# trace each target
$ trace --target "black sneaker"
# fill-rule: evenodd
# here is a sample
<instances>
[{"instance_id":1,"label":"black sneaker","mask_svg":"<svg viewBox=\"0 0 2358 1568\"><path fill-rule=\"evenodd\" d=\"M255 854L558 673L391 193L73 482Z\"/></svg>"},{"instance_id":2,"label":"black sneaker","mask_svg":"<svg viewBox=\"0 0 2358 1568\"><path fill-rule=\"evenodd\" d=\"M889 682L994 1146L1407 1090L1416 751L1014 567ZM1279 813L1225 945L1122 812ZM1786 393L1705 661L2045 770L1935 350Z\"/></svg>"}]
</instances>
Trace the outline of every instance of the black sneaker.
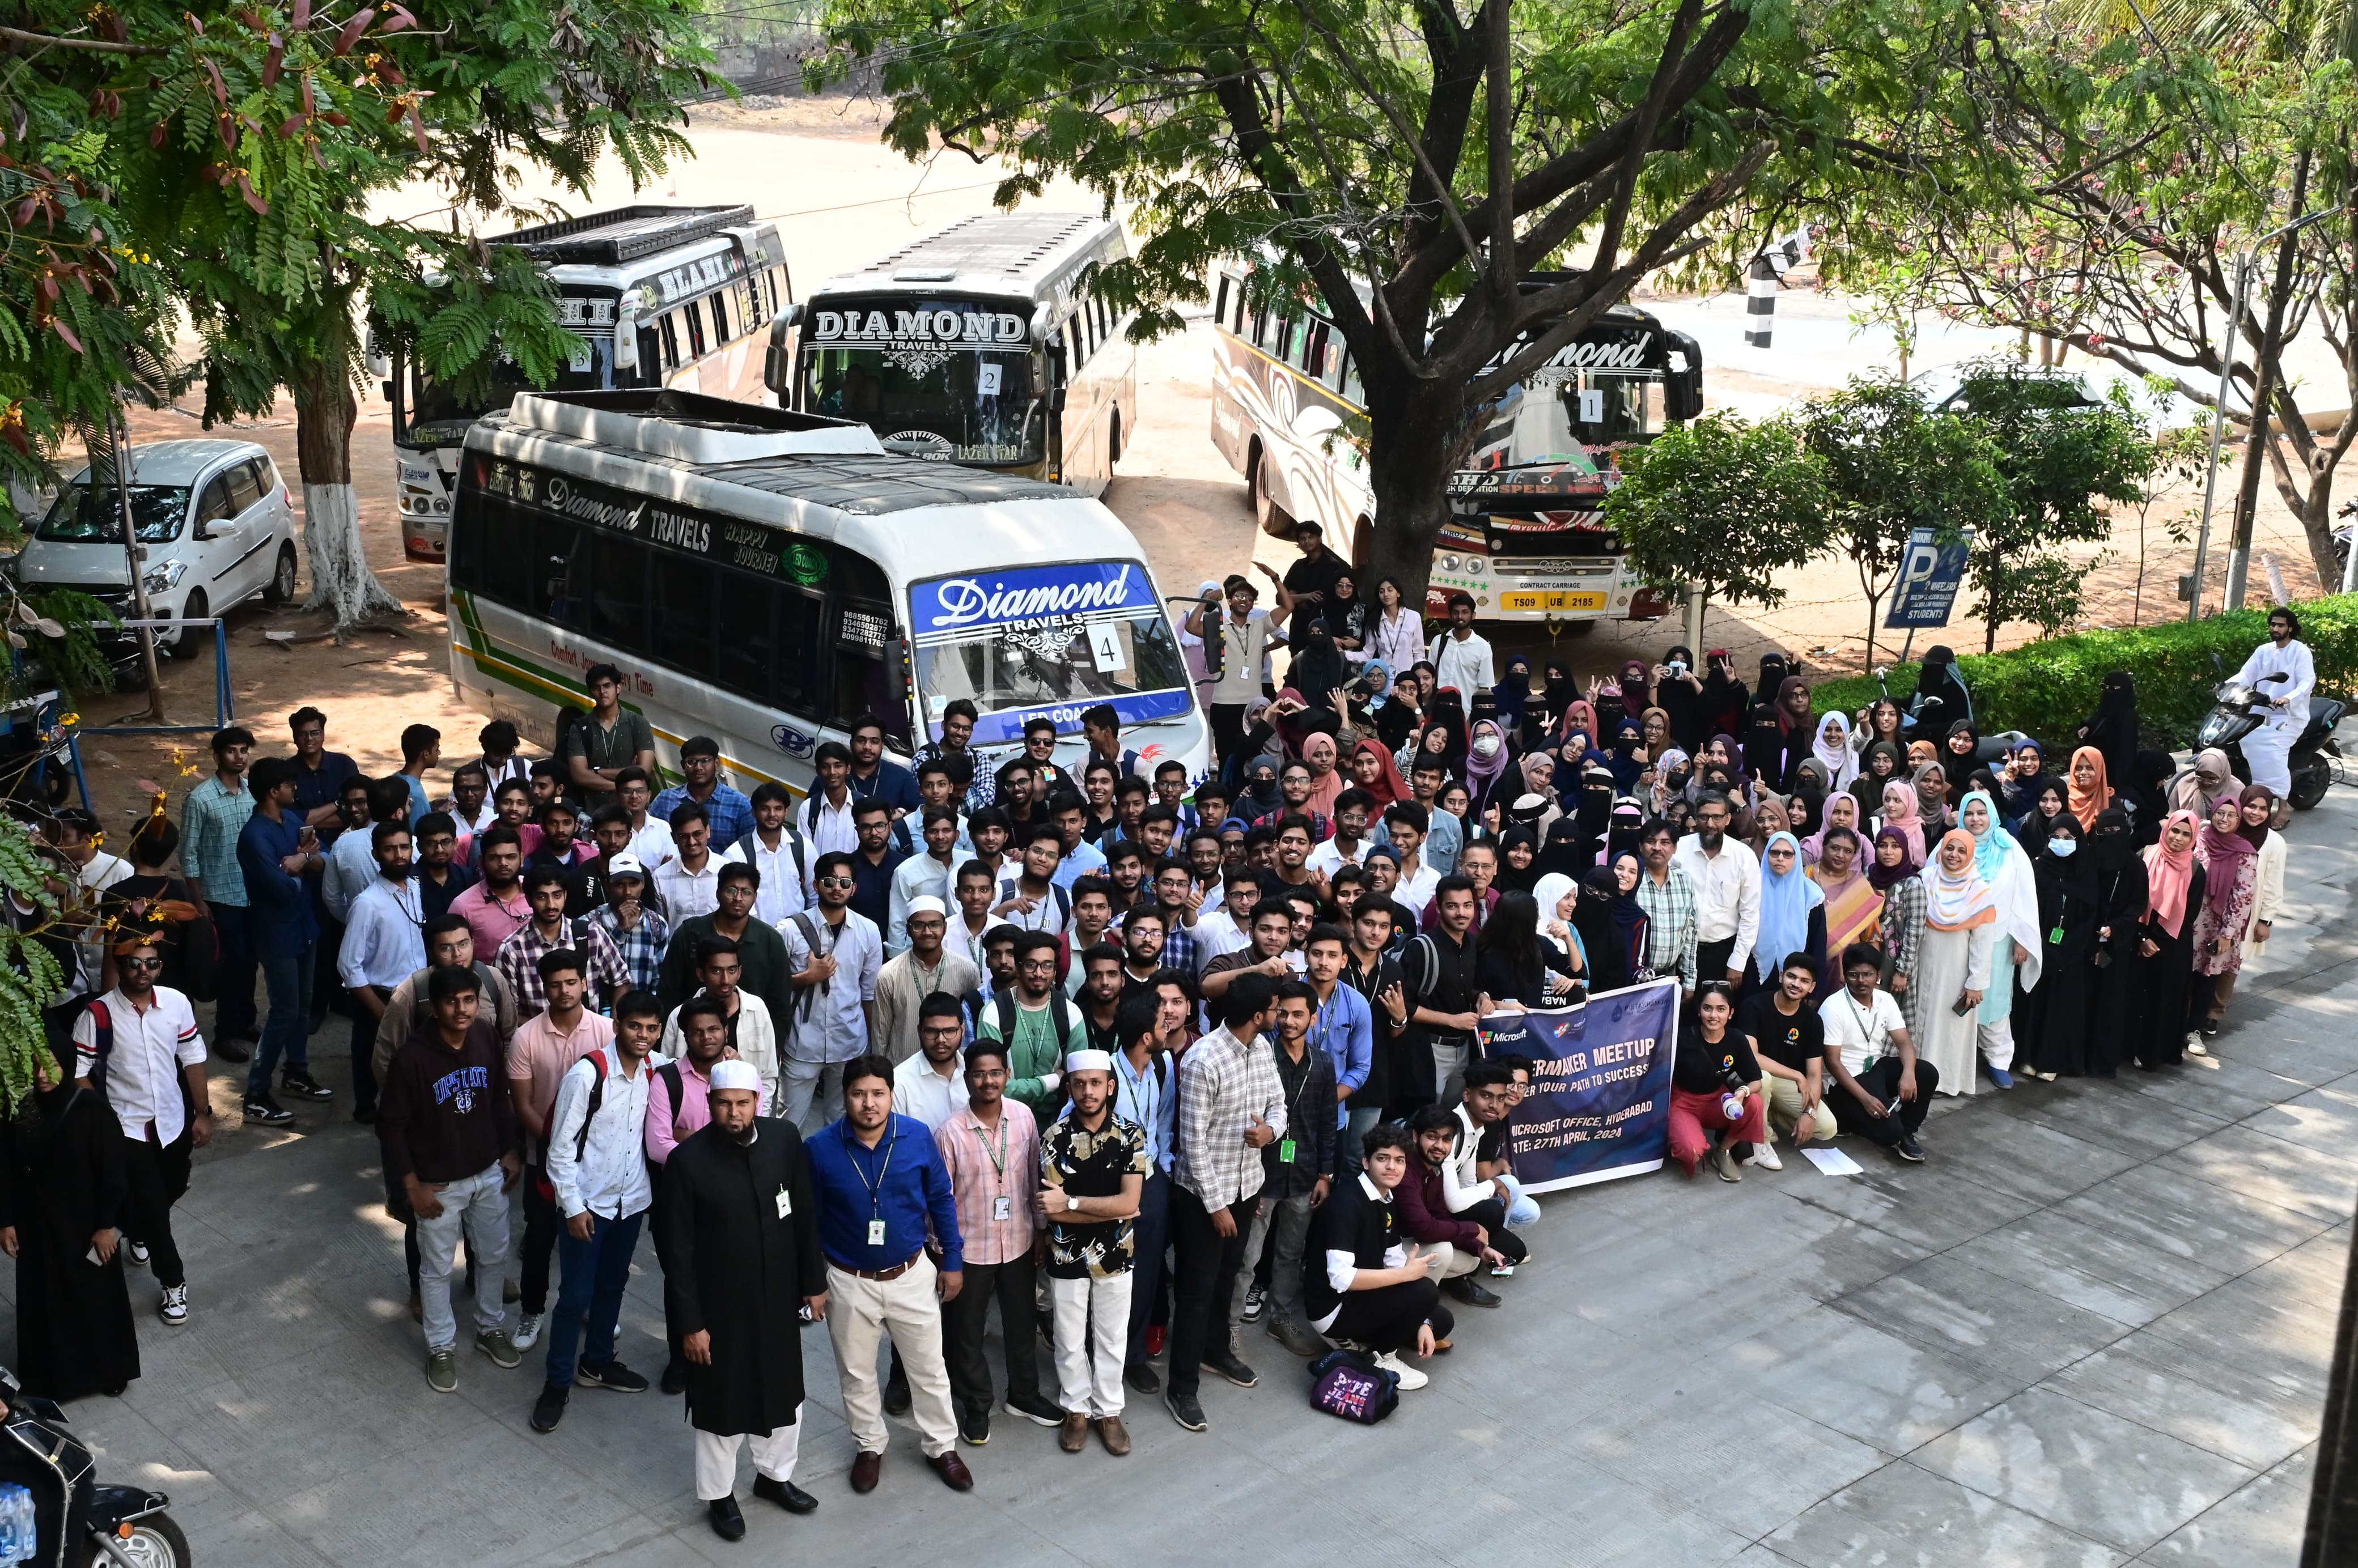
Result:
<instances>
[{"instance_id":1,"label":"black sneaker","mask_svg":"<svg viewBox=\"0 0 2358 1568\"><path fill-rule=\"evenodd\" d=\"M987 1444L990 1436L990 1412L988 1406L971 1410L961 1409L957 1413L957 1424L960 1438L970 1445L979 1447Z\"/></svg>"},{"instance_id":2,"label":"black sneaker","mask_svg":"<svg viewBox=\"0 0 2358 1568\"><path fill-rule=\"evenodd\" d=\"M530 1423L535 1432L547 1434L556 1429L563 1417L568 1400L569 1390L546 1383L533 1408Z\"/></svg>"},{"instance_id":3,"label":"black sneaker","mask_svg":"<svg viewBox=\"0 0 2358 1568\"><path fill-rule=\"evenodd\" d=\"M908 1414L912 1408L912 1396L905 1376L901 1378L888 1378L882 1398L882 1409L887 1414L900 1416Z\"/></svg>"},{"instance_id":4,"label":"black sneaker","mask_svg":"<svg viewBox=\"0 0 2358 1568\"><path fill-rule=\"evenodd\" d=\"M1470 1274L1459 1276L1444 1281L1440 1287L1443 1292L1469 1305L1489 1308L1502 1306L1503 1298L1478 1282Z\"/></svg>"},{"instance_id":5,"label":"black sneaker","mask_svg":"<svg viewBox=\"0 0 2358 1568\"><path fill-rule=\"evenodd\" d=\"M248 1046L236 1037L224 1037L214 1040L211 1046L211 1054L228 1062L242 1064L250 1061L252 1053Z\"/></svg>"},{"instance_id":6,"label":"black sneaker","mask_svg":"<svg viewBox=\"0 0 2358 1568\"><path fill-rule=\"evenodd\" d=\"M1241 1321L1248 1324L1258 1322L1263 1315L1266 1306L1266 1292L1263 1286L1256 1282L1248 1286L1241 1314Z\"/></svg>"},{"instance_id":7,"label":"black sneaker","mask_svg":"<svg viewBox=\"0 0 2358 1568\"><path fill-rule=\"evenodd\" d=\"M596 1367L585 1360L577 1364L576 1378L579 1382L620 1392L632 1393L645 1391L650 1386L646 1379L616 1359Z\"/></svg>"},{"instance_id":8,"label":"black sneaker","mask_svg":"<svg viewBox=\"0 0 2358 1568\"><path fill-rule=\"evenodd\" d=\"M1258 1375L1230 1350L1220 1350L1204 1355L1202 1365L1210 1368L1236 1386L1249 1389L1258 1385Z\"/></svg>"},{"instance_id":9,"label":"black sneaker","mask_svg":"<svg viewBox=\"0 0 2358 1568\"><path fill-rule=\"evenodd\" d=\"M1192 1432L1206 1431L1208 1423L1197 1400L1193 1394L1186 1394L1172 1390L1165 1392L1164 1402L1176 1422L1184 1428Z\"/></svg>"},{"instance_id":10,"label":"black sneaker","mask_svg":"<svg viewBox=\"0 0 2358 1568\"><path fill-rule=\"evenodd\" d=\"M325 1101L333 1098L333 1091L319 1084L306 1071L297 1069L283 1073L281 1079L281 1091L292 1097L307 1099Z\"/></svg>"},{"instance_id":11,"label":"black sneaker","mask_svg":"<svg viewBox=\"0 0 2358 1568\"><path fill-rule=\"evenodd\" d=\"M1055 1428L1063 1423L1065 1412L1036 1394L1025 1395L1011 1390L1004 1400L1004 1408L1009 1413L1021 1416L1043 1427Z\"/></svg>"},{"instance_id":12,"label":"black sneaker","mask_svg":"<svg viewBox=\"0 0 2358 1568\"><path fill-rule=\"evenodd\" d=\"M250 1096L243 1101L243 1117L247 1122L273 1126L282 1126L294 1122L294 1115L266 1095Z\"/></svg>"},{"instance_id":13,"label":"black sneaker","mask_svg":"<svg viewBox=\"0 0 2358 1568\"><path fill-rule=\"evenodd\" d=\"M1925 1162L1926 1156L1912 1133L1904 1133L1892 1147L1893 1152L1899 1158L1909 1162Z\"/></svg>"},{"instance_id":14,"label":"black sneaker","mask_svg":"<svg viewBox=\"0 0 2358 1568\"><path fill-rule=\"evenodd\" d=\"M1162 1383L1159 1376L1151 1366L1143 1362L1133 1362L1125 1367L1124 1379L1130 1390L1150 1397L1162 1391Z\"/></svg>"}]
</instances>

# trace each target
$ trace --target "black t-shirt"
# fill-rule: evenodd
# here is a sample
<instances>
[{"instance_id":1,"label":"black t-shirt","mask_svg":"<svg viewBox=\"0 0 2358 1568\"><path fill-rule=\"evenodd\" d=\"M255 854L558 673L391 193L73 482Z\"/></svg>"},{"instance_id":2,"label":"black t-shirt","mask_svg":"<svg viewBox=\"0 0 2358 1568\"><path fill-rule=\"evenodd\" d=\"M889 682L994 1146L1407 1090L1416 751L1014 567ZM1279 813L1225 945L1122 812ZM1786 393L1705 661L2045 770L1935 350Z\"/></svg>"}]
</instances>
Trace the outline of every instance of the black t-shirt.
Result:
<instances>
[{"instance_id":1,"label":"black t-shirt","mask_svg":"<svg viewBox=\"0 0 2358 1568\"><path fill-rule=\"evenodd\" d=\"M1740 1028L1730 1026L1716 1045L1704 1041L1699 1029L1682 1024L1674 1062L1674 1087L1693 1094L1724 1093L1729 1086L1725 1071L1732 1068L1736 1080L1749 1084L1759 1080L1762 1075L1747 1037Z\"/></svg>"},{"instance_id":2,"label":"black t-shirt","mask_svg":"<svg viewBox=\"0 0 2358 1568\"><path fill-rule=\"evenodd\" d=\"M1316 557L1299 559L1288 568L1282 580L1288 592L1298 597L1311 592L1324 596L1318 604L1298 603L1288 627L1289 641L1298 643L1306 634L1310 621L1326 618L1336 580L1349 570L1347 564L1331 551L1323 551Z\"/></svg>"},{"instance_id":3,"label":"black t-shirt","mask_svg":"<svg viewBox=\"0 0 2358 1568\"><path fill-rule=\"evenodd\" d=\"M1747 1003L1740 1019L1742 1028L1750 1034L1759 1052L1787 1067L1805 1072L1810 1063L1823 1058L1825 1031L1819 1012L1806 1001L1790 1019L1778 1010L1773 995L1761 994Z\"/></svg>"}]
</instances>

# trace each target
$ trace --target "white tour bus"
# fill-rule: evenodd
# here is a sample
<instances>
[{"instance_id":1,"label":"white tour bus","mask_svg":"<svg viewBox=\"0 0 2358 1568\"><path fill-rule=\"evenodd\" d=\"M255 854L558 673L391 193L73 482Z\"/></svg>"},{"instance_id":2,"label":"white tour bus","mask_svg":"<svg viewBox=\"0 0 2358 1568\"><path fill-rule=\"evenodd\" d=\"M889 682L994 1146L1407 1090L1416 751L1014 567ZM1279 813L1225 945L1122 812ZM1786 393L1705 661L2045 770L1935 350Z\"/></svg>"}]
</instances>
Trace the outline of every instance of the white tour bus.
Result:
<instances>
[{"instance_id":1,"label":"white tour bus","mask_svg":"<svg viewBox=\"0 0 2358 1568\"><path fill-rule=\"evenodd\" d=\"M639 205L520 229L489 242L522 247L545 266L557 289L560 323L579 339L568 366L547 391L662 387L749 402L764 399L760 335L791 298L791 285L776 226L756 222L752 206L683 207ZM532 388L511 362L500 362L490 393L462 400L395 352L378 367L393 413L398 500L406 554L413 560L441 561L460 451L474 418Z\"/></svg>"},{"instance_id":2,"label":"white tour bus","mask_svg":"<svg viewBox=\"0 0 2358 1568\"><path fill-rule=\"evenodd\" d=\"M979 710L974 742L994 764L1020 752L1022 723L1044 714L1068 737L1059 753L1077 760L1081 712L1106 702L1121 715L1126 742L1151 760L1178 759L1194 777L1209 766L1209 739L1177 641L1137 540L1104 505L1064 487L892 454L861 425L663 390L521 395L469 431L452 524L448 591L451 674L460 699L552 748L560 709L587 708L582 672L608 661L626 675L625 703L648 717L665 769L676 772L680 741L708 733L740 789L771 779L806 791L814 749L865 712L882 715L899 760L938 734L942 711L961 697Z\"/></svg>"},{"instance_id":3,"label":"white tour bus","mask_svg":"<svg viewBox=\"0 0 2358 1568\"><path fill-rule=\"evenodd\" d=\"M1115 312L1092 288L1100 268L1128 254L1120 224L1094 215L1029 211L975 215L913 242L853 273L836 277L773 324L768 374L782 406L859 421L873 428L891 450L1067 484L1090 495L1103 494L1137 416L1136 354L1126 335L1131 316Z\"/></svg>"}]
</instances>

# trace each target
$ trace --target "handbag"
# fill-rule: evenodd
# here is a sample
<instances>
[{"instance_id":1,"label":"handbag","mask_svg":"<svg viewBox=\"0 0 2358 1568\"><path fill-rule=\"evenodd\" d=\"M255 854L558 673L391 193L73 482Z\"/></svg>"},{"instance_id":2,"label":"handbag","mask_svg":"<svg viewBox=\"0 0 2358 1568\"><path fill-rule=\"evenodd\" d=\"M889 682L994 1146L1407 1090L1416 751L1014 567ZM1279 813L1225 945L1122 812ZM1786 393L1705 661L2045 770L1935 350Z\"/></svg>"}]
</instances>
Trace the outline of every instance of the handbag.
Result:
<instances>
[{"instance_id":1,"label":"handbag","mask_svg":"<svg viewBox=\"0 0 2358 1568\"><path fill-rule=\"evenodd\" d=\"M1335 1348L1311 1361L1309 1368L1311 1377L1310 1403L1314 1409L1362 1424L1375 1424L1392 1413L1399 1404L1397 1375L1377 1365L1372 1357L1354 1351Z\"/></svg>"}]
</instances>

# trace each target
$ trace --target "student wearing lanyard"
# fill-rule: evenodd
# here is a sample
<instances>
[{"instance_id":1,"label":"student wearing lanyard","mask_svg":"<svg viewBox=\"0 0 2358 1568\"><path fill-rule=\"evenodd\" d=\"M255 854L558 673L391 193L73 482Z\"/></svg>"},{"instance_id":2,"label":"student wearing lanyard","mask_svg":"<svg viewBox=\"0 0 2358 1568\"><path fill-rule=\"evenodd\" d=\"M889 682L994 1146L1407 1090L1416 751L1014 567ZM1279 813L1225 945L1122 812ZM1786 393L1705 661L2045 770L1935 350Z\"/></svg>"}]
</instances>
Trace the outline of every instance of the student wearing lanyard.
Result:
<instances>
[{"instance_id":1,"label":"student wearing lanyard","mask_svg":"<svg viewBox=\"0 0 2358 1568\"><path fill-rule=\"evenodd\" d=\"M1285 1104L1285 1132L1261 1153L1266 1177L1244 1255L1249 1260L1262 1260L1264 1245L1273 1231L1275 1243L1247 1290L1243 1321L1253 1322L1268 1314L1268 1333L1299 1356L1321 1355L1329 1346L1304 1325L1302 1276L1303 1261L1312 1211L1325 1202L1330 1189L1338 1118L1325 1108L1338 1105L1334 1064L1327 1052L1313 1045L1309 1037L1319 997L1309 982L1289 979L1279 983L1273 1056Z\"/></svg>"},{"instance_id":2,"label":"student wearing lanyard","mask_svg":"<svg viewBox=\"0 0 2358 1568\"><path fill-rule=\"evenodd\" d=\"M1148 1396L1161 1392L1161 1379L1149 1364L1145 1339L1161 1281L1165 1248L1175 1106L1173 1080L1176 1074L1168 1053L1160 1048L1165 1027L1163 989L1161 986L1126 998L1116 1010L1113 1032L1121 1047L1112 1058L1115 1113L1144 1130L1149 1163L1133 1234L1135 1258L1123 1378L1131 1389ZM1192 1004L1181 990L1174 999L1182 1012L1192 1012Z\"/></svg>"},{"instance_id":3,"label":"student wearing lanyard","mask_svg":"<svg viewBox=\"0 0 2358 1568\"><path fill-rule=\"evenodd\" d=\"M952 1113L934 1136L949 1175L964 1244L966 1281L957 1298L945 1306L951 1391L959 1434L976 1447L988 1441L994 1390L983 1344L991 1303L999 1303L1005 1348L1006 1411L1044 1426L1059 1425L1062 1413L1038 1392L1034 1242L1040 1178L1040 1144L1036 1120L1028 1107L1004 1098L1009 1070L1003 1045L979 1040L966 1054L967 1105Z\"/></svg>"},{"instance_id":4,"label":"student wearing lanyard","mask_svg":"<svg viewBox=\"0 0 2358 1568\"><path fill-rule=\"evenodd\" d=\"M958 1297L963 1282L964 1254L958 1206L937 1148L922 1123L892 1111L892 1063L868 1054L845 1063L842 1074L846 1114L807 1141L806 1152L819 1206L819 1240L827 1262L827 1290L822 1314L831 1332L847 1420L858 1449L849 1478L855 1492L871 1493L878 1484L887 1436L875 1370L880 1342L888 1329L908 1368L914 1412L927 1462L954 1490L971 1490L973 1477L956 1450L957 1433L942 1344L942 1306ZM928 1227L942 1254L937 1266L926 1251Z\"/></svg>"}]
</instances>

